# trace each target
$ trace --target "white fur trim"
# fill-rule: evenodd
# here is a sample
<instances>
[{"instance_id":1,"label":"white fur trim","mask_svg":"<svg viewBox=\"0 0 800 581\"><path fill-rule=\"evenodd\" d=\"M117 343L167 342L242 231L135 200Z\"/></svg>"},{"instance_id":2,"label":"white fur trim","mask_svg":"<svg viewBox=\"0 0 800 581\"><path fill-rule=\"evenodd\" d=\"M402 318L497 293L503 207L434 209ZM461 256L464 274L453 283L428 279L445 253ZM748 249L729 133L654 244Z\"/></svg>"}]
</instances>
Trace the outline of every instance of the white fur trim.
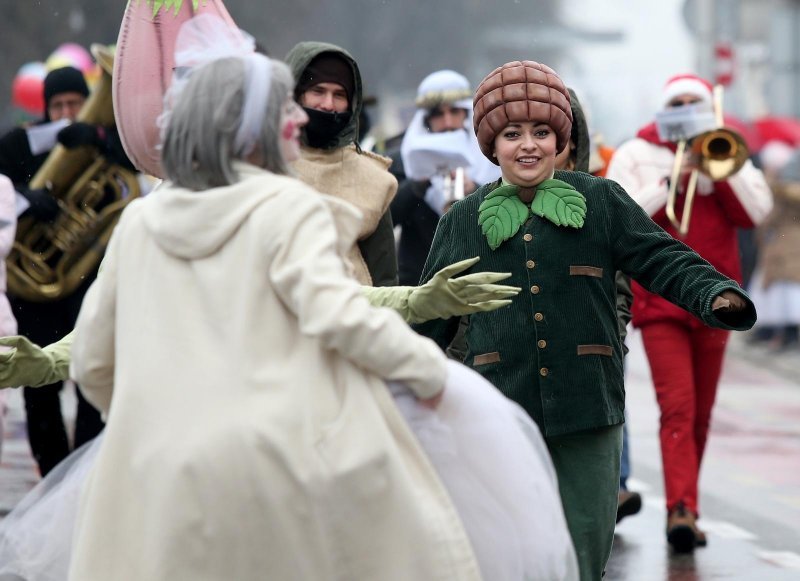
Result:
<instances>
[{"instance_id":1,"label":"white fur trim","mask_svg":"<svg viewBox=\"0 0 800 581\"><path fill-rule=\"evenodd\" d=\"M681 78L666 85L662 93L662 100L661 104L662 108L666 108L670 101L677 96L688 93L700 97L705 104L711 106L713 100L712 93L704 82L698 79L688 78Z\"/></svg>"}]
</instances>

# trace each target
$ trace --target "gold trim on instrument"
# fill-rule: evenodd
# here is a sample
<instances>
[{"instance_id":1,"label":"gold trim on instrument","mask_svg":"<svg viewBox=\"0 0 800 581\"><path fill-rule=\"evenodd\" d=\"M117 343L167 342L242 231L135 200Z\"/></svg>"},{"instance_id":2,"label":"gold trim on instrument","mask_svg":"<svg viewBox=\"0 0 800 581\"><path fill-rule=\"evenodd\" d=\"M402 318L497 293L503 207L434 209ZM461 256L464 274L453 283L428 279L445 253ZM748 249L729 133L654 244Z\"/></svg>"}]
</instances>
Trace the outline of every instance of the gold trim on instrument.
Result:
<instances>
[{"instance_id":1,"label":"gold trim on instrument","mask_svg":"<svg viewBox=\"0 0 800 581\"><path fill-rule=\"evenodd\" d=\"M45 223L28 216L22 217L18 222L15 242L7 258L8 290L13 295L34 302L54 301L70 295L89 277L98 266L119 216L127 203L141 194L136 174L99 156L96 148L86 146L69 150L58 144L28 184L31 189L47 187L58 202L60 212L53 222ZM113 64L112 48L96 44L90 49L104 72L75 120L108 127L114 125L111 73Z\"/></svg>"},{"instance_id":2,"label":"gold trim on instrument","mask_svg":"<svg viewBox=\"0 0 800 581\"><path fill-rule=\"evenodd\" d=\"M699 134L689 141L683 140L678 142L671 178L666 208L666 215L681 237L685 237L688 233L699 171L715 181L725 180L739 171L747 160L750 154L744 139L739 133L730 128L724 126L722 103L722 87L718 85L714 89L714 105L717 125L717 129ZM698 167L692 170L688 181L682 217L679 221L676 215L675 208L677 197L677 188L687 144L690 146L690 152L698 161Z\"/></svg>"}]
</instances>

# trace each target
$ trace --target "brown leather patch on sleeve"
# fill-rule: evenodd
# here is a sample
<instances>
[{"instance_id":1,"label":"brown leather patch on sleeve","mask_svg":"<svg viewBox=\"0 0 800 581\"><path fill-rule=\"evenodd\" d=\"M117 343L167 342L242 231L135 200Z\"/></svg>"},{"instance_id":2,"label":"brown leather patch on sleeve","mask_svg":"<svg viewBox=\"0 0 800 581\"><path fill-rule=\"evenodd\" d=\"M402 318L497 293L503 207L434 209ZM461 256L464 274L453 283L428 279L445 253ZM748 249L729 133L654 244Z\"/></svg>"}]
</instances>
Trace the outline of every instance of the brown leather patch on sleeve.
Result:
<instances>
[{"instance_id":1,"label":"brown leather patch on sleeve","mask_svg":"<svg viewBox=\"0 0 800 581\"><path fill-rule=\"evenodd\" d=\"M570 266L570 276L587 276L601 278L603 277L603 268L596 267L590 266Z\"/></svg>"},{"instance_id":2,"label":"brown leather patch on sleeve","mask_svg":"<svg viewBox=\"0 0 800 581\"><path fill-rule=\"evenodd\" d=\"M474 356L473 365L478 366L498 362L501 360L499 352L493 352Z\"/></svg>"},{"instance_id":3,"label":"brown leather patch on sleeve","mask_svg":"<svg viewBox=\"0 0 800 581\"><path fill-rule=\"evenodd\" d=\"M594 355L613 356L613 350L611 346L605 345L577 345L577 353L579 356L588 355Z\"/></svg>"}]
</instances>

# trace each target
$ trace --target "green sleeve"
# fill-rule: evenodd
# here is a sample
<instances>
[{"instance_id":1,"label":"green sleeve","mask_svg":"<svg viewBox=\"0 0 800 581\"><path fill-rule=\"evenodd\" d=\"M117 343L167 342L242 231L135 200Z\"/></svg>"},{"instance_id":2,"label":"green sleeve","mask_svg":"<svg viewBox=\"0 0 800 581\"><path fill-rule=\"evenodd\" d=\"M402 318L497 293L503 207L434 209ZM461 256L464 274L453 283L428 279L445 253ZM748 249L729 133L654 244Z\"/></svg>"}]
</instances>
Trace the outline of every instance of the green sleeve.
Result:
<instances>
[{"instance_id":1,"label":"green sleeve","mask_svg":"<svg viewBox=\"0 0 800 581\"><path fill-rule=\"evenodd\" d=\"M20 386L37 387L46 386L69 378L70 354L74 335L74 331L55 343L42 347L33 343L23 336L18 335L0 338L0 345L9 349L0 354L0 387L13 387Z\"/></svg>"},{"instance_id":2,"label":"green sleeve","mask_svg":"<svg viewBox=\"0 0 800 581\"><path fill-rule=\"evenodd\" d=\"M732 330L745 330L751 328L756 320L755 307L748 296L737 283L722 274L690 248L661 229L618 184L611 182L608 203L604 205L610 225L610 233L617 269L629 275L648 290L683 308L698 317L709 326ZM747 302L747 307L742 312L714 314L711 309L713 299L725 290L731 290L741 295Z\"/></svg>"},{"instance_id":3,"label":"green sleeve","mask_svg":"<svg viewBox=\"0 0 800 581\"><path fill-rule=\"evenodd\" d=\"M411 293L416 287L402 286L381 287L361 286L362 293L369 301L372 306L379 307L386 307L394 310L400 314L407 322L413 319L408 303L408 299Z\"/></svg>"},{"instance_id":4,"label":"green sleeve","mask_svg":"<svg viewBox=\"0 0 800 581\"><path fill-rule=\"evenodd\" d=\"M627 335L627 326L630 322L632 318L631 308L633 301L633 294L631 288L631 284L630 277L618 270L615 275L616 291L616 307L618 327L620 337L624 353L627 354L628 350L625 342Z\"/></svg>"},{"instance_id":5,"label":"green sleeve","mask_svg":"<svg viewBox=\"0 0 800 581\"><path fill-rule=\"evenodd\" d=\"M387 210L381 218L375 231L368 237L358 242L358 246L366 264L375 287L394 286L398 284L398 269L393 224L390 210Z\"/></svg>"}]
</instances>

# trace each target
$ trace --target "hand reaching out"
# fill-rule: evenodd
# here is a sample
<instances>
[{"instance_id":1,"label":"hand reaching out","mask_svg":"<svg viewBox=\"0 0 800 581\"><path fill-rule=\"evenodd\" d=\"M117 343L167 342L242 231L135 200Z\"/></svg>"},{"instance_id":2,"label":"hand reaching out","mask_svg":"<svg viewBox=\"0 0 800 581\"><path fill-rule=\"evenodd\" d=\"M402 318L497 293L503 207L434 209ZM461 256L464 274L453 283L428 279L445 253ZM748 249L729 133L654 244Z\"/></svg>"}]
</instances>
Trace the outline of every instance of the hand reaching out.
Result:
<instances>
[{"instance_id":1,"label":"hand reaching out","mask_svg":"<svg viewBox=\"0 0 800 581\"><path fill-rule=\"evenodd\" d=\"M712 311L722 313L743 311L747 306L747 304L743 297L734 291L730 290L726 290L714 298L712 305Z\"/></svg>"},{"instance_id":2,"label":"hand reaching out","mask_svg":"<svg viewBox=\"0 0 800 581\"><path fill-rule=\"evenodd\" d=\"M452 278L457 274L467 270L479 261L480 257L474 257L448 266L439 271L424 285L414 288L408 299L412 322L422 322L437 318L448 318L482 312L487 312L511 304L511 298L519 293L521 289L517 287L495 284L510 277L510 273L502 273L486 272L469 274L458 278Z\"/></svg>"}]
</instances>

